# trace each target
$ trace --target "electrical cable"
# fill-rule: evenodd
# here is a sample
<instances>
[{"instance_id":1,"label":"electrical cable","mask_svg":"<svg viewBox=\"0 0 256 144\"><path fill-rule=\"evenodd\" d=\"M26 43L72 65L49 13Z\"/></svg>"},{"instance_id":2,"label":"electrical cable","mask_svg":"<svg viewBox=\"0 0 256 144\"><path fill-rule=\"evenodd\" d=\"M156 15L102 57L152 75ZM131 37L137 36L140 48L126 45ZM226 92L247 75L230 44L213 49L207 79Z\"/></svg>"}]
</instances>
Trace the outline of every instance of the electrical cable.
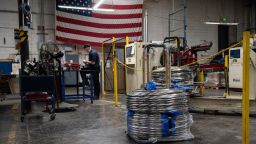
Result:
<instances>
[{"instance_id":1,"label":"electrical cable","mask_svg":"<svg viewBox=\"0 0 256 144\"><path fill-rule=\"evenodd\" d=\"M103 61L105 61L104 66L104 70L106 73L106 68L107 60L108 60L112 57L110 56L112 52L112 48L110 46L110 49L108 53L107 59L105 60ZM104 74L108 82L111 83L109 76L108 77L107 73ZM112 91L114 89L112 85L110 85Z\"/></svg>"}]
</instances>

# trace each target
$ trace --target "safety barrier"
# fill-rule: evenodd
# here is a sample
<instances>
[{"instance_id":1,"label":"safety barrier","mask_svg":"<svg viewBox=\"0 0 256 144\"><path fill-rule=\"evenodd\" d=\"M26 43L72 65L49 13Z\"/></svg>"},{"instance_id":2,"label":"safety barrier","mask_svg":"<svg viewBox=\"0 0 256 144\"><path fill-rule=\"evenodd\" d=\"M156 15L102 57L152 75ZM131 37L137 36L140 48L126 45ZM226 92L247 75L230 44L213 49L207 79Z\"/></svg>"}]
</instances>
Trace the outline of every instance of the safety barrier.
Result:
<instances>
[{"instance_id":1,"label":"safety barrier","mask_svg":"<svg viewBox=\"0 0 256 144\"><path fill-rule=\"evenodd\" d=\"M106 60L105 62L106 56L106 51L108 52L107 59L107 60L111 60L112 64L113 76L113 83L114 96L115 106L118 106L118 87L117 70L117 62L120 60L117 60L117 55L115 51L115 50L121 46L124 50L124 47L129 41L128 37L116 39L114 36L112 39L105 40L102 44L102 95L104 95L106 94L105 89L106 91L105 82L106 70L105 72L106 64ZM125 82L126 80L126 67L125 69ZM124 52L125 54L125 51Z\"/></svg>"}]
</instances>

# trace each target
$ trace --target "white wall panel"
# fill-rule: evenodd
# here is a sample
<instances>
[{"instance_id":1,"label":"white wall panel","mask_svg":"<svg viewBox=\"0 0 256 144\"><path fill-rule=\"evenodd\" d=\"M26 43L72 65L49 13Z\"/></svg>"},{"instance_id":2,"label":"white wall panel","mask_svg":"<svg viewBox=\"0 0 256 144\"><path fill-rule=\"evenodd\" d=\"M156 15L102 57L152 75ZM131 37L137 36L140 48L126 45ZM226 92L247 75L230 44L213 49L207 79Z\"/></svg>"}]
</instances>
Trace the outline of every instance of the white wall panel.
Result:
<instances>
[{"instance_id":1,"label":"white wall panel","mask_svg":"<svg viewBox=\"0 0 256 144\"><path fill-rule=\"evenodd\" d=\"M0 59L11 58L12 58L14 54L18 53L16 49L15 51L14 29L19 27L18 26L18 11L17 0L1 0L0 11L0 18L1 16L0 25ZM33 55L37 55L38 51L37 50L41 41L41 37L38 33L37 26L40 25L40 19L41 21L40 12L40 0L30 0L30 4L32 7L32 17L33 21L32 26L32 30L29 30L29 46L31 57L33 57ZM55 1L53 0L44 0L44 21L46 31L45 40L54 40L55 16L54 17L55 8ZM6 43L4 45L3 41L4 37L6 39Z\"/></svg>"},{"instance_id":2,"label":"white wall panel","mask_svg":"<svg viewBox=\"0 0 256 144\"><path fill-rule=\"evenodd\" d=\"M215 53L218 49L218 25L207 25L203 23L206 21L219 21L221 17L226 16L231 23L235 21L240 23L237 28L237 38L241 39L244 28L243 17L243 0L187 0L187 26L188 24L187 31L187 37L188 45L191 46L198 44L203 40L213 41L213 46L209 53ZM148 22L149 22L148 26L149 32L148 36L149 40L163 40L164 37L168 36L168 14L181 8L181 3L182 5L183 0L145 0L145 4L144 8L147 9L149 18ZM172 21L171 24L175 26L172 28L178 28L182 26L183 22L176 21ZM180 30L173 33L173 35L183 37L183 30ZM174 16L175 19L183 20L183 13L179 13Z\"/></svg>"}]
</instances>

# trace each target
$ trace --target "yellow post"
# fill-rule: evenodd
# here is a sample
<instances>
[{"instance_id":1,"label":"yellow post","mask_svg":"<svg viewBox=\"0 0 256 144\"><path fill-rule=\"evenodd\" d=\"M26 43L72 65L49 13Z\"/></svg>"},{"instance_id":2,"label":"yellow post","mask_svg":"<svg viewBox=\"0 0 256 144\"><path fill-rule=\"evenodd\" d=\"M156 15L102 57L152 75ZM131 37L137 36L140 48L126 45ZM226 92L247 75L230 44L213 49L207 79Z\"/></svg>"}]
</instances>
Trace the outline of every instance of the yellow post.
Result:
<instances>
[{"instance_id":1,"label":"yellow post","mask_svg":"<svg viewBox=\"0 0 256 144\"><path fill-rule=\"evenodd\" d=\"M127 92L128 88L127 77L127 69L126 65L125 66L124 69L125 67L125 84L126 90L126 94L128 94L128 90ZM126 64L126 53L126 49L124 49L124 65L125 63ZM126 45L130 44L129 43L129 38L130 37L126 36Z\"/></svg>"},{"instance_id":2,"label":"yellow post","mask_svg":"<svg viewBox=\"0 0 256 144\"><path fill-rule=\"evenodd\" d=\"M250 53L250 32L247 32L247 31L243 33L243 85L242 102L242 144L249 144L250 142L250 136L249 138L250 132L249 134L250 130L249 114L250 110L249 101L249 93L250 89L249 80L249 71Z\"/></svg>"},{"instance_id":3,"label":"yellow post","mask_svg":"<svg viewBox=\"0 0 256 144\"><path fill-rule=\"evenodd\" d=\"M101 69L102 79L102 96L106 95L105 94L105 66L104 68L105 62L105 56L104 43L102 43L102 69L101 67L102 71Z\"/></svg>"},{"instance_id":4,"label":"yellow post","mask_svg":"<svg viewBox=\"0 0 256 144\"><path fill-rule=\"evenodd\" d=\"M200 95L202 95L203 97L204 93L204 70L202 69L200 69L200 77L199 75L200 81Z\"/></svg>"},{"instance_id":5,"label":"yellow post","mask_svg":"<svg viewBox=\"0 0 256 144\"><path fill-rule=\"evenodd\" d=\"M229 67L229 56L227 55L225 55L225 86L226 84L225 93L225 94L226 99L229 95L229 82L228 77L229 77L228 73Z\"/></svg>"},{"instance_id":6,"label":"yellow post","mask_svg":"<svg viewBox=\"0 0 256 144\"><path fill-rule=\"evenodd\" d=\"M256 34L255 32L253 39L253 46L256 46Z\"/></svg>"},{"instance_id":7,"label":"yellow post","mask_svg":"<svg viewBox=\"0 0 256 144\"><path fill-rule=\"evenodd\" d=\"M117 63L115 49L115 37L113 37L112 42L112 49L113 63L113 71L114 85L114 91L115 105L117 108L118 104L118 90L117 75Z\"/></svg>"}]
</instances>

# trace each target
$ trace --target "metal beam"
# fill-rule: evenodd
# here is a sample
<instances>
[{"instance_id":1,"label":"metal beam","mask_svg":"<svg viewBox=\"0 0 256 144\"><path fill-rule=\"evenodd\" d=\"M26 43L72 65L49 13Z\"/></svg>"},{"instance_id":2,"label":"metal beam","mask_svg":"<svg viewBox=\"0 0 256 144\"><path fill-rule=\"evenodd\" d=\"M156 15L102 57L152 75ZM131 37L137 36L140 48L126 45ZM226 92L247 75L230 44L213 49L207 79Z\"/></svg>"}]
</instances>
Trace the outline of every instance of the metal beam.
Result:
<instances>
[{"instance_id":1,"label":"metal beam","mask_svg":"<svg viewBox=\"0 0 256 144\"><path fill-rule=\"evenodd\" d=\"M249 33L248 31L243 33L243 84L242 103L242 144L249 144L250 142L250 122L249 118L250 108L249 100L250 88L250 81L249 77L250 73L249 74L250 64L250 31Z\"/></svg>"},{"instance_id":2,"label":"metal beam","mask_svg":"<svg viewBox=\"0 0 256 144\"><path fill-rule=\"evenodd\" d=\"M27 37L24 41L21 41L20 47L21 63L21 68L23 73L24 67L24 63L27 62L25 61L29 59L29 47L28 38L27 31L24 31L23 27L24 25L24 14L22 8L21 8L23 3L26 2L28 2L28 0L18 0L18 10L19 14L18 12L19 18L19 27L20 31L24 32L24 36Z\"/></svg>"},{"instance_id":3,"label":"metal beam","mask_svg":"<svg viewBox=\"0 0 256 144\"><path fill-rule=\"evenodd\" d=\"M118 104L118 88L117 73L117 62L115 48L115 44L116 40L114 36L112 42L112 48L113 62L113 71L114 85L114 91L115 105L117 108Z\"/></svg>"}]
</instances>

